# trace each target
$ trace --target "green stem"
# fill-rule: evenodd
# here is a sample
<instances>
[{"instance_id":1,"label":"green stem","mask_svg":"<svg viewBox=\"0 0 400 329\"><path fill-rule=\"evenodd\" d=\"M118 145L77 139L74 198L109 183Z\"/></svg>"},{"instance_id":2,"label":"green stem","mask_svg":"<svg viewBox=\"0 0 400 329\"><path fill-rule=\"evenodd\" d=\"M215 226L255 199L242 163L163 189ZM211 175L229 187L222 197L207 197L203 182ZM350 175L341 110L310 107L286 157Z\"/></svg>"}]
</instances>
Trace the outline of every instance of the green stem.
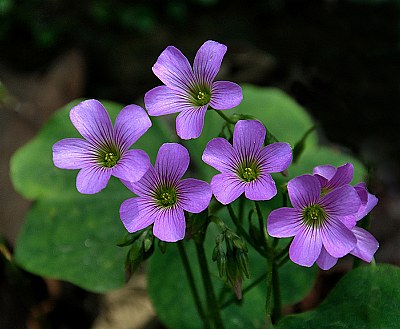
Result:
<instances>
[{"instance_id":1,"label":"green stem","mask_svg":"<svg viewBox=\"0 0 400 329\"><path fill-rule=\"evenodd\" d=\"M261 209L258 202L256 201L254 201L255 206L259 223L260 230L263 235L264 239L264 246L267 251L269 249L269 245L268 240L269 242L269 237L266 229L266 225L264 224L264 220L262 214Z\"/></svg>"},{"instance_id":2,"label":"green stem","mask_svg":"<svg viewBox=\"0 0 400 329\"><path fill-rule=\"evenodd\" d=\"M203 283L206 295L208 311L208 314L213 320L215 328L223 329L224 327L220 314L220 309L217 301L212 283L209 272L208 265L204 249L203 242L197 242L195 243L197 255L200 267L202 278Z\"/></svg>"},{"instance_id":3,"label":"green stem","mask_svg":"<svg viewBox=\"0 0 400 329\"><path fill-rule=\"evenodd\" d=\"M234 125L235 123L236 125L236 121L235 121L231 119L227 116L221 111L217 110L214 109L214 111L218 113L218 115L219 115L227 122Z\"/></svg>"},{"instance_id":4,"label":"green stem","mask_svg":"<svg viewBox=\"0 0 400 329\"><path fill-rule=\"evenodd\" d=\"M281 294L280 290L279 273L277 264L273 261L272 274L272 280L273 292L274 302L273 315L273 319L275 323L281 318L281 307L282 309L281 302Z\"/></svg>"},{"instance_id":5,"label":"green stem","mask_svg":"<svg viewBox=\"0 0 400 329\"><path fill-rule=\"evenodd\" d=\"M268 260L267 266L266 281L267 286L266 291L265 309L266 315L266 328L271 329L269 328L273 328L272 321L272 308L271 297L272 293L273 277L273 261L271 256Z\"/></svg>"},{"instance_id":6,"label":"green stem","mask_svg":"<svg viewBox=\"0 0 400 329\"><path fill-rule=\"evenodd\" d=\"M261 248L256 244L254 242L250 237L243 227L240 223L239 220L235 214L231 205L232 204L228 204L227 207L229 213L231 218L237 229L240 236L241 236L257 251L262 255L265 257L266 254L264 249Z\"/></svg>"},{"instance_id":7,"label":"green stem","mask_svg":"<svg viewBox=\"0 0 400 329\"><path fill-rule=\"evenodd\" d=\"M200 298L196 287L195 282L186 251L181 241L180 240L177 244L180 256L185 270L188 281L197 310L199 315L203 322L205 328L209 328L210 324L209 320L206 315L201 304Z\"/></svg>"}]
</instances>

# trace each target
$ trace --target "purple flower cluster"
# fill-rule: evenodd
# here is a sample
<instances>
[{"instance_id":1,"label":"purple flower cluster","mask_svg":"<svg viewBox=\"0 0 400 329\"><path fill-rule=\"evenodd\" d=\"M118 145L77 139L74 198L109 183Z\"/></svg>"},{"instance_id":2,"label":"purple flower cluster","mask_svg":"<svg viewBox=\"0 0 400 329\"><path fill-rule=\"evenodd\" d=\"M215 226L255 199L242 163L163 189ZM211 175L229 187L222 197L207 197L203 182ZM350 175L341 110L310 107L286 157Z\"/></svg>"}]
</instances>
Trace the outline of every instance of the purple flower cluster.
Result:
<instances>
[{"instance_id":1,"label":"purple flower cluster","mask_svg":"<svg viewBox=\"0 0 400 329\"><path fill-rule=\"evenodd\" d=\"M83 138L67 138L53 144L53 159L55 166L65 169L80 169L76 181L78 191L85 194L97 193L106 187L111 175L120 179L136 196L123 202L120 208L120 217L127 231L135 232L153 224L153 234L162 241L175 242L184 238L186 229L185 212L198 213L208 208L212 195L221 203L225 205L234 201L243 194L250 200L269 200L277 194L277 188L271 174L286 170L292 162L292 151L289 144L278 142L264 146L266 129L258 120L241 120L236 123L233 134L232 144L223 138L214 138L207 145L202 156L203 161L220 172L213 177L210 183L192 178L183 178L189 166L190 158L187 148L175 143L167 143L160 146L154 167L145 151L129 149L152 125L146 111L137 105L129 105L121 110L113 126L106 110L98 100L86 100L70 110L70 119ZM335 265L338 259L350 253L369 262L378 248L378 243L370 233L355 224L377 204L377 198L368 192L364 183L350 186L354 169L350 163L338 168L328 165L316 167L312 175L302 175L288 182L287 189L292 206L273 210L268 217L267 226L270 235L276 237L294 237L289 250L290 257L295 263L310 267L315 261L323 269L328 269ZM240 85L226 81L214 81L226 51L226 46L213 41L207 41L198 50L192 68L184 55L175 47L166 47L153 67L153 72L165 85L156 87L145 94L144 101L149 115L156 116L180 112L176 119L177 134L183 139L197 138L201 134L207 109L225 110L237 106L243 100Z\"/></svg>"},{"instance_id":2,"label":"purple flower cluster","mask_svg":"<svg viewBox=\"0 0 400 329\"><path fill-rule=\"evenodd\" d=\"M312 175L303 175L295 178L288 182L287 189L293 208L286 207L273 210L268 217L267 226L269 235L276 237L294 237L289 250L289 255L292 261L303 266L312 266L316 261L319 267L326 270L335 265L338 259L350 253L369 263L379 246L375 238L367 231L356 226L356 222L368 214L377 203L377 198L368 192L363 182L354 187L350 185L353 175L353 166L348 163L338 168L329 165L316 167Z\"/></svg>"}]
</instances>

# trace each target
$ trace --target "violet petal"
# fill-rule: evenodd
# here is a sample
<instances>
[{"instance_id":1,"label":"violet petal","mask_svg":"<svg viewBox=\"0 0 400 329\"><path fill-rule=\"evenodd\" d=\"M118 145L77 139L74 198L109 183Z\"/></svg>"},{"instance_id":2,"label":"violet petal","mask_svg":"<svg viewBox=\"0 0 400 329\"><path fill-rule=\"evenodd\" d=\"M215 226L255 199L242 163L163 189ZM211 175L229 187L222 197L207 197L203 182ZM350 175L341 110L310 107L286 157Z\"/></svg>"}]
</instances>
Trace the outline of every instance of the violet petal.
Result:
<instances>
[{"instance_id":1,"label":"violet petal","mask_svg":"<svg viewBox=\"0 0 400 329\"><path fill-rule=\"evenodd\" d=\"M83 194L94 194L100 191L105 188L110 178L112 170L107 168L107 169L95 165L83 168L79 172L76 181L76 186L79 192Z\"/></svg>"},{"instance_id":2,"label":"violet petal","mask_svg":"<svg viewBox=\"0 0 400 329\"><path fill-rule=\"evenodd\" d=\"M281 238L294 236L301 230L302 224L302 217L301 213L297 209L285 207L283 208L275 209L269 214L267 222L267 229L270 236Z\"/></svg>"},{"instance_id":3,"label":"violet petal","mask_svg":"<svg viewBox=\"0 0 400 329\"><path fill-rule=\"evenodd\" d=\"M55 166L62 169L80 169L89 165L96 160L91 155L91 149L93 148L90 143L85 140L77 138L67 138L57 142L53 146L53 161Z\"/></svg>"},{"instance_id":4,"label":"violet petal","mask_svg":"<svg viewBox=\"0 0 400 329\"><path fill-rule=\"evenodd\" d=\"M311 175L306 174L296 177L289 181L287 187L290 200L294 208L302 209L308 206L315 204L319 201L320 193L321 189L320 184L318 179Z\"/></svg>"},{"instance_id":5,"label":"violet petal","mask_svg":"<svg viewBox=\"0 0 400 329\"><path fill-rule=\"evenodd\" d=\"M155 169L159 176L163 179L167 179L167 181L177 181L183 176L187 169L189 165L190 159L189 154L186 148L180 144L174 143L164 143L160 148L158 152L155 165Z\"/></svg>"},{"instance_id":6,"label":"violet petal","mask_svg":"<svg viewBox=\"0 0 400 329\"><path fill-rule=\"evenodd\" d=\"M155 218L154 211L155 213L155 208L154 204L150 201L142 198L132 198L124 201L121 205L119 210L121 219L123 224L129 233L138 231L147 227L153 223Z\"/></svg>"},{"instance_id":7,"label":"violet petal","mask_svg":"<svg viewBox=\"0 0 400 329\"><path fill-rule=\"evenodd\" d=\"M203 153L202 158L203 161L221 172L230 172L235 170L235 164L233 159L234 155L234 151L232 146L226 139L222 138L214 138L208 143Z\"/></svg>"},{"instance_id":8,"label":"violet petal","mask_svg":"<svg viewBox=\"0 0 400 329\"><path fill-rule=\"evenodd\" d=\"M201 107L187 110L184 111L179 114L176 119L176 127L177 135L183 139L188 140L186 139L198 138L201 134L204 124L204 119L207 108L207 105Z\"/></svg>"},{"instance_id":9,"label":"violet petal","mask_svg":"<svg viewBox=\"0 0 400 329\"><path fill-rule=\"evenodd\" d=\"M253 181L251 182L245 183L245 195L247 199L254 200L269 200L274 197L277 193L275 182L269 174L265 173L266 174L262 174Z\"/></svg>"},{"instance_id":10,"label":"violet petal","mask_svg":"<svg viewBox=\"0 0 400 329\"><path fill-rule=\"evenodd\" d=\"M141 179L148 169L150 165L150 161L149 157L145 151L141 150L127 150L123 155L116 165L112 169L112 174L117 177L123 180L126 180L131 182L135 182Z\"/></svg>"},{"instance_id":11,"label":"violet petal","mask_svg":"<svg viewBox=\"0 0 400 329\"><path fill-rule=\"evenodd\" d=\"M130 147L150 128L152 124L145 110L139 106L135 105L128 105L121 110L116 119L114 127L114 141L121 147L121 151L127 150Z\"/></svg>"},{"instance_id":12,"label":"violet petal","mask_svg":"<svg viewBox=\"0 0 400 329\"><path fill-rule=\"evenodd\" d=\"M183 210L179 208L169 208L160 210L157 218L154 223L153 230L153 234L158 238L163 241L170 242L175 242L184 238L185 234L186 224Z\"/></svg>"},{"instance_id":13,"label":"violet petal","mask_svg":"<svg viewBox=\"0 0 400 329\"><path fill-rule=\"evenodd\" d=\"M207 208L210 202L212 195L211 188L209 184L203 181L197 179L189 178L180 181L177 189L179 197L179 205L185 210L192 213L198 213L202 211Z\"/></svg>"},{"instance_id":14,"label":"violet petal","mask_svg":"<svg viewBox=\"0 0 400 329\"><path fill-rule=\"evenodd\" d=\"M193 69L195 74L198 81L202 83L211 83L214 79L219 71L221 66L222 60L227 50L226 46L220 43L210 40L204 43L199 49L195 57L194 62Z\"/></svg>"},{"instance_id":15,"label":"violet petal","mask_svg":"<svg viewBox=\"0 0 400 329\"><path fill-rule=\"evenodd\" d=\"M210 184L214 195L217 200L221 203L225 205L230 203L237 199L245 190L244 183L233 173L223 173L221 174L215 175L212 179Z\"/></svg>"},{"instance_id":16,"label":"violet petal","mask_svg":"<svg viewBox=\"0 0 400 329\"><path fill-rule=\"evenodd\" d=\"M178 92L166 86L159 86L152 89L145 94L144 99L145 106L150 116L158 116L170 114L180 112L192 108L192 104L184 97Z\"/></svg>"},{"instance_id":17,"label":"violet petal","mask_svg":"<svg viewBox=\"0 0 400 329\"><path fill-rule=\"evenodd\" d=\"M237 106L242 102L243 96L241 87L237 84L232 82L226 81L217 81L212 84L211 96L210 105L213 108L217 110L225 110L233 108Z\"/></svg>"},{"instance_id":18,"label":"violet petal","mask_svg":"<svg viewBox=\"0 0 400 329\"><path fill-rule=\"evenodd\" d=\"M169 46L161 53L157 60L152 69L154 74L167 86L177 90L188 90L190 85L194 82L194 75L191 67L189 62L179 49L172 46Z\"/></svg>"},{"instance_id":19,"label":"violet petal","mask_svg":"<svg viewBox=\"0 0 400 329\"><path fill-rule=\"evenodd\" d=\"M113 129L111 121L107 111L99 101L93 99L91 100L87 100L80 103L71 109L70 116L71 121L75 127L84 138L97 144L102 144L106 141L111 141L113 137Z\"/></svg>"}]
</instances>

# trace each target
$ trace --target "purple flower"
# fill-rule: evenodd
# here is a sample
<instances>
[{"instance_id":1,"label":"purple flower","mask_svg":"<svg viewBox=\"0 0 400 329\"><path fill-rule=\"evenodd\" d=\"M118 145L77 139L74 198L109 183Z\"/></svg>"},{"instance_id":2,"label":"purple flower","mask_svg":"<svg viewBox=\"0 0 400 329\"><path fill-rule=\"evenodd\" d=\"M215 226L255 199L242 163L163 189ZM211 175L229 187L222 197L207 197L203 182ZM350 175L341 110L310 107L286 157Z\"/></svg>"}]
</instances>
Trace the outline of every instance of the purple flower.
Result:
<instances>
[{"instance_id":1,"label":"purple flower","mask_svg":"<svg viewBox=\"0 0 400 329\"><path fill-rule=\"evenodd\" d=\"M193 213L198 213L206 209L209 204L212 194L211 189L208 183L195 179L190 178L181 180L188 167L190 159L189 154L185 147L175 143L165 143L160 148L156 160L155 167L150 165L149 169L142 179L134 183L126 184L138 197L132 198L123 202L120 208L120 217L126 229L130 232L134 232L142 229L154 223L153 230L153 234L161 240L169 242L175 242L184 238L186 225L185 221L184 210Z\"/></svg>"},{"instance_id":2,"label":"purple flower","mask_svg":"<svg viewBox=\"0 0 400 329\"><path fill-rule=\"evenodd\" d=\"M294 237L289 250L289 255L292 261L300 265L309 267L316 261L321 268L326 268L327 257L339 258L349 253L355 248L357 241L356 235L351 229L354 225L355 221L352 217L359 209L361 202L355 189L349 185L344 185L331 191L329 194L321 195L321 183L317 177L310 175L303 175L288 181L288 192L293 208L286 207L273 210L268 217L267 226L270 235L276 237Z\"/></svg>"},{"instance_id":3,"label":"purple flower","mask_svg":"<svg viewBox=\"0 0 400 329\"><path fill-rule=\"evenodd\" d=\"M129 150L132 144L150 128L151 122L144 109L135 105L130 105L123 108L116 119L114 129L106 109L98 100L86 100L72 108L70 112L70 118L74 126L85 139L75 138L67 138L53 144L53 161L55 166L64 169L80 169L77 176L76 185L79 192L86 194L94 194L106 187L111 175L126 181L138 181L147 170L150 164L149 156L143 150Z\"/></svg>"},{"instance_id":4,"label":"purple flower","mask_svg":"<svg viewBox=\"0 0 400 329\"><path fill-rule=\"evenodd\" d=\"M176 128L178 136L184 139L196 138L200 136L204 123L205 113L209 105L213 108L219 110L227 110L239 105L242 100L242 91L239 85L226 81L213 82L220 68L223 57L227 49L225 45L212 41L207 41L199 49L194 59L193 70L187 58L176 48L170 45L163 51L152 68L154 73L165 85L156 87L146 93L144 98L145 106L151 116L157 116L180 112L176 119Z\"/></svg>"},{"instance_id":5,"label":"purple flower","mask_svg":"<svg viewBox=\"0 0 400 329\"><path fill-rule=\"evenodd\" d=\"M203 161L221 172L213 177L211 181L211 188L217 200L223 204L228 204L234 201L244 192L247 198L253 200L268 200L275 196L277 192L275 184L270 173L283 171L289 166L292 160L292 152L289 144L280 142L271 144L263 147L266 131L265 127L258 121L254 120L239 120L235 126L233 137L233 147L226 139L220 138L215 138L208 143L202 157Z\"/></svg>"},{"instance_id":6,"label":"purple flower","mask_svg":"<svg viewBox=\"0 0 400 329\"><path fill-rule=\"evenodd\" d=\"M379 247L379 243L372 234L365 230L356 226L355 227L355 222L360 220L366 216L376 205L378 203L378 199L372 194L368 192L365 183L360 183L354 186L354 187L361 201L359 209L352 215L347 217L345 221L344 221L350 229L351 229L357 240L355 248L349 253L367 262L371 262L373 256ZM318 178L321 184L321 193L326 194L339 187L350 184L353 178L354 170L353 166L349 163L346 164L337 168L330 165L326 165L315 167L313 171L314 176ZM323 269L327 270L334 266L337 262L338 259L329 254L323 247L321 253L317 261L318 265ZM354 225L352 222L354 219Z\"/></svg>"}]
</instances>

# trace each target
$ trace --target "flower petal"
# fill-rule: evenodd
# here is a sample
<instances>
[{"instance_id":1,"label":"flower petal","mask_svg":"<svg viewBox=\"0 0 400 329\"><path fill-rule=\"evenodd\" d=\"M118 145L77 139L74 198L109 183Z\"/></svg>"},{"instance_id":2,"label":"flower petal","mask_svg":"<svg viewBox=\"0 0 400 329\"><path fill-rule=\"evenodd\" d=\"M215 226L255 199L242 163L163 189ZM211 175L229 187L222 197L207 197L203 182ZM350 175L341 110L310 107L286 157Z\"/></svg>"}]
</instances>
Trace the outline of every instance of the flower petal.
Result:
<instances>
[{"instance_id":1,"label":"flower petal","mask_svg":"<svg viewBox=\"0 0 400 329\"><path fill-rule=\"evenodd\" d=\"M222 138L214 138L208 143L203 153L202 158L203 161L221 172L230 172L235 170L234 155L234 151L232 146L226 139Z\"/></svg>"},{"instance_id":2,"label":"flower petal","mask_svg":"<svg viewBox=\"0 0 400 329\"><path fill-rule=\"evenodd\" d=\"M152 198L154 194L155 190L156 190L160 183L160 179L153 166L150 164L147 171L139 181L126 183L126 181L122 180L125 185L133 192L139 196L147 198Z\"/></svg>"},{"instance_id":3,"label":"flower petal","mask_svg":"<svg viewBox=\"0 0 400 329\"><path fill-rule=\"evenodd\" d=\"M193 69L196 77L199 82L204 83L211 83L214 79L219 71L221 66L222 60L227 50L226 46L220 43L210 40L208 40L200 47L195 57L194 62Z\"/></svg>"},{"instance_id":4,"label":"flower petal","mask_svg":"<svg viewBox=\"0 0 400 329\"><path fill-rule=\"evenodd\" d=\"M111 121L107 111L99 101L93 99L91 100L87 100L80 103L71 109L70 116L71 121L75 127L83 137L90 141L93 141L97 144L102 144L106 141L111 141L113 137L113 129Z\"/></svg>"},{"instance_id":5,"label":"flower petal","mask_svg":"<svg viewBox=\"0 0 400 329\"><path fill-rule=\"evenodd\" d=\"M270 175L266 173L267 174L261 174L258 178L251 182L245 184L245 195L247 199L254 200L269 200L277 194L276 186L274 181Z\"/></svg>"},{"instance_id":6,"label":"flower petal","mask_svg":"<svg viewBox=\"0 0 400 329\"><path fill-rule=\"evenodd\" d=\"M338 258L342 257L346 255L355 247L356 243L356 239L354 235L351 230L346 227L342 222L337 219L333 218L328 218L324 225L320 230L323 244L329 254L334 257Z\"/></svg>"},{"instance_id":7,"label":"flower petal","mask_svg":"<svg viewBox=\"0 0 400 329\"><path fill-rule=\"evenodd\" d=\"M142 177L147 171L150 165L150 161L149 157L145 151L141 150L127 150L123 155L116 165L112 169L112 174L116 177L126 181L135 182L141 179Z\"/></svg>"},{"instance_id":8,"label":"flower petal","mask_svg":"<svg viewBox=\"0 0 400 329\"><path fill-rule=\"evenodd\" d=\"M156 209L155 205L150 201L145 199L136 197L136 198L127 199L121 204L119 212L121 220L127 231L131 233L138 231L147 227L153 223L156 217L155 213Z\"/></svg>"},{"instance_id":9,"label":"flower petal","mask_svg":"<svg viewBox=\"0 0 400 329\"><path fill-rule=\"evenodd\" d=\"M340 216L355 215L360 207L361 203L360 199L353 186L346 185L335 189L321 198L320 203L325 210L328 214L336 216Z\"/></svg>"},{"instance_id":10,"label":"flower petal","mask_svg":"<svg viewBox=\"0 0 400 329\"><path fill-rule=\"evenodd\" d=\"M112 170L93 165L93 166L82 168L77 175L76 186L79 192L83 194L93 194L97 193L106 187L111 175Z\"/></svg>"},{"instance_id":11,"label":"flower petal","mask_svg":"<svg viewBox=\"0 0 400 329\"><path fill-rule=\"evenodd\" d=\"M158 152L155 165L155 169L161 181L166 180L169 182L177 181L182 177L186 171L189 165L190 159L189 153L185 147L179 144L175 143L164 143L160 148Z\"/></svg>"},{"instance_id":12,"label":"flower petal","mask_svg":"<svg viewBox=\"0 0 400 329\"><path fill-rule=\"evenodd\" d=\"M198 138L201 134L204 124L204 119L207 108L207 105L200 107L187 110L184 111L179 114L176 119L176 127L177 135L181 138L187 140L187 139Z\"/></svg>"},{"instance_id":13,"label":"flower petal","mask_svg":"<svg viewBox=\"0 0 400 329\"><path fill-rule=\"evenodd\" d=\"M177 188L179 197L179 205L185 210L192 213L198 213L202 211L207 208L210 202L212 195L211 188L209 184L203 181L196 179L189 178L187 179L181 180Z\"/></svg>"},{"instance_id":14,"label":"flower petal","mask_svg":"<svg viewBox=\"0 0 400 329\"><path fill-rule=\"evenodd\" d=\"M346 163L345 165L338 167L335 174L329 181L327 186L326 187L330 189L334 189L348 184L352 181L354 173L354 168L352 164L350 163Z\"/></svg>"},{"instance_id":15,"label":"flower petal","mask_svg":"<svg viewBox=\"0 0 400 329\"><path fill-rule=\"evenodd\" d=\"M166 86L159 86L152 89L145 94L144 99L145 106L150 116L157 116L170 114L180 112L192 108L192 106L188 100L180 93Z\"/></svg>"},{"instance_id":16,"label":"flower petal","mask_svg":"<svg viewBox=\"0 0 400 329\"><path fill-rule=\"evenodd\" d=\"M93 156L91 151L92 145L85 140L77 138L67 138L57 142L53 146L53 161L55 166L62 169L80 169L88 165L94 161Z\"/></svg>"},{"instance_id":17,"label":"flower petal","mask_svg":"<svg viewBox=\"0 0 400 329\"><path fill-rule=\"evenodd\" d=\"M294 238L290 246L289 251L289 256L292 261L302 266L311 267L320 255L322 246L322 242L321 237L318 230L307 228L303 228Z\"/></svg>"},{"instance_id":18,"label":"flower petal","mask_svg":"<svg viewBox=\"0 0 400 329\"><path fill-rule=\"evenodd\" d=\"M233 108L239 105L243 99L242 88L237 84L232 82L226 81L217 81L212 84L211 96L210 105L213 108L217 110L225 110Z\"/></svg>"},{"instance_id":19,"label":"flower petal","mask_svg":"<svg viewBox=\"0 0 400 329\"><path fill-rule=\"evenodd\" d=\"M189 90L194 80L194 74L189 62L182 52L173 46L169 46L162 52L155 63L152 68L154 74L167 86L174 89L179 90Z\"/></svg>"},{"instance_id":20,"label":"flower petal","mask_svg":"<svg viewBox=\"0 0 400 329\"><path fill-rule=\"evenodd\" d=\"M225 205L230 203L237 199L245 190L244 184L235 174L231 173L224 173L215 175L212 179L210 184L214 195L217 200L221 203Z\"/></svg>"},{"instance_id":21,"label":"flower petal","mask_svg":"<svg viewBox=\"0 0 400 329\"><path fill-rule=\"evenodd\" d=\"M297 209L285 207L284 208L274 209L269 215L267 221L267 226L268 234L274 237L282 238L287 237L295 236L301 229L302 225L302 215Z\"/></svg>"},{"instance_id":22,"label":"flower petal","mask_svg":"<svg viewBox=\"0 0 400 329\"><path fill-rule=\"evenodd\" d=\"M356 190L359 196L362 201L362 203L356 215L356 220L358 221L365 217L377 204L379 200L376 196L368 192L364 183L360 183L353 187L356 189Z\"/></svg>"},{"instance_id":23,"label":"flower petal","mask_svg":"<svg viewBox=\"0 0 400 329\"><path fill-rule=\"evenodd\" d=\"M324 270L328 270L334 266L337 263L338 259L330 255L322 245L322 249L320 254L316 262L320 268Z\"/></svg>"},{"instance_id":24,"label":"flower petal","mask_svg":"<svg viewBox=\"0 0 400 329\"><path fill-rule=\"evenodd\" d=\"M243 157L247 157L251 155L255 156L259 151L262 147L265 139L266 130L262 123L256 120L239 120L236 124L234 129L233 140L233 145L234 149L238 150L239 154Z\"/></svg>"},{"instance_id":25,"label":"flower petal","mask_svg":"<svg viewBox=\"0 0 400 329\"><path fill-rule=\"evenodd\" d=\"M259 160L261 164L262 170L269 173L277 172L281 172L288 168L292 161L292 151L290 146L288 143L278 142L276 143L270 144L263 148L260 153Z\"/></svg>"},{"instance_id":26,"label":"flower petal","mask_svg":"<svg viewBox=\"0 0 400 329\"><path fill-rule=\"evenodd\" d=\"M121 110L116 119L114 127L114 141L121 147L121 151L127 150L150 128L152 124L145 110L139 106L135 105L128 105Z\"/></svg>"},{"instance_id":27,"label":"flower petal","mask_svg":"<svg viewBox=\"0 0 400 329\"><path fill-rule=\"evenodd\" d=\"M310 205L315 204L319 201L320 194L321 190L320 184L318 179L311 175L306 174L296 177L289 181L287 187L290 200L294 208L302 209Z\"/></svg>"},{"instance_id":28,"label":"flower petal","mask_svg":"<svg viewBox=\"0 0 400 329\"><path fill-rule=\"evenodd\" d=\"M355 226L352 230L357 240L356 246L351 252L351 254L367 262L371 262L373 256L379 247L379 244L372 234L367 231L363 229Z\"/></svg>"},{"instance_id":29,"label":"flower petal","mask_svg":"<svg viewBox=\"0 0 400 329\"><path fill-rule=\"evenodd\" d=\"M327 180L329 180L335 175L337 168L331 165L320 165L322 166L318 166L313 169L313 174L321 176Z\"/></svg>"},{"instance_id":30,"label":"flower petal","mask_svg":"<svg viewBox=\"0 0 400 329\"><path fill-rule=\"evenodd\" d=\"M160 211L157 218L154 223L153 232L154 236L158 238L163 241L170 242L175 242L184 238L185 234L186 224L183 210L180 208L171 208L167 209L164 209Z\"/></svg>"}]
</instances>

